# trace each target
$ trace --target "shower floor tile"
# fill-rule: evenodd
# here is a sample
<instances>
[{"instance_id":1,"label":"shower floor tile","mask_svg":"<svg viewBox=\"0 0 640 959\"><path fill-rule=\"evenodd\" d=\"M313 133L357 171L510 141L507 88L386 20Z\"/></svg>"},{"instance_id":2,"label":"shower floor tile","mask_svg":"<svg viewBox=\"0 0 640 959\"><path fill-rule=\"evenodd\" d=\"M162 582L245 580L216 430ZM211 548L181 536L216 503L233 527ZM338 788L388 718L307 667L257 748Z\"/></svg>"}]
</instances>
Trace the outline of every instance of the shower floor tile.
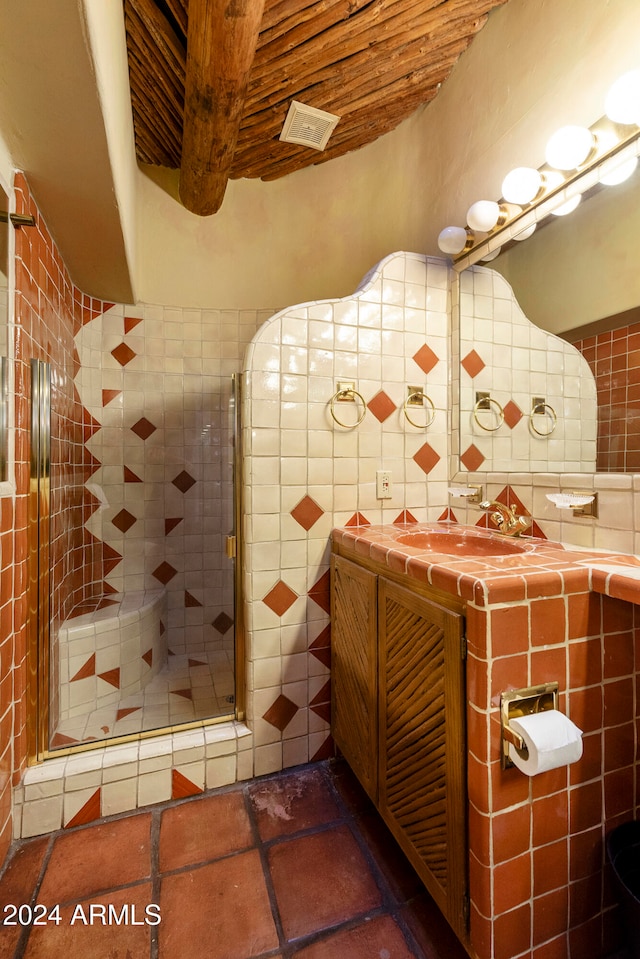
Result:
<instances>
[{"instance_id":1,"label":"shower floor tile","mask_svg":"<svg viewBox=\"0 0 640 959\"><path fill-rule=\"evenodd\" d=\"M0 880L0 902L60 904L61 923L11 930L11 936L0 940L0 959L82 959L105 956L139 959L297 959L467 959L467 954L417 879L345 764L326 761L184 799L15 844ZM144 922L152 902L160 909L159 924ZM94 909L93 925L78 919ZM109 916L125 917L125 922L105 924Z\"/></svg>"},{"instance_id":2,"label":"shower floor tile","mask_svg":"<svg viewBox=\"0 0 640 959\"><path fill-rule=\"evenodd\" d=\"M148 684L143 690L116 703L66 720L60 723L52 739L53 747L124 736L170 725L176 725L214 717L233 715L234 670L233 651L217 651L170 655L167 664Z\"/></svg>"}]
</instances>

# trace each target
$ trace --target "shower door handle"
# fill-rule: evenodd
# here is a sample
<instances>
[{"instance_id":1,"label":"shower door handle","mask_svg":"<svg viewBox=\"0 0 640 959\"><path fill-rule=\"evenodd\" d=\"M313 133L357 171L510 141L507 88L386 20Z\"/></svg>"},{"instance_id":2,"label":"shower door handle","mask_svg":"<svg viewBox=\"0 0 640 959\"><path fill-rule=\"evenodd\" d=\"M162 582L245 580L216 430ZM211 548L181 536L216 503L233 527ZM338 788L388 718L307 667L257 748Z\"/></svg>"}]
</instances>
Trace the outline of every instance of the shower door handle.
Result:
<instances>
[{"instance_id":1,"label":"shower door handle","mask_svg":"<svg viewBox=\"0 0 640 959\"><path fill-rule=\"evenodd\" d=\"M228 534L226 538L225 550L227 558L232 559L236 559L236 536L233 534Z\"/></svg>"}]
</instances>

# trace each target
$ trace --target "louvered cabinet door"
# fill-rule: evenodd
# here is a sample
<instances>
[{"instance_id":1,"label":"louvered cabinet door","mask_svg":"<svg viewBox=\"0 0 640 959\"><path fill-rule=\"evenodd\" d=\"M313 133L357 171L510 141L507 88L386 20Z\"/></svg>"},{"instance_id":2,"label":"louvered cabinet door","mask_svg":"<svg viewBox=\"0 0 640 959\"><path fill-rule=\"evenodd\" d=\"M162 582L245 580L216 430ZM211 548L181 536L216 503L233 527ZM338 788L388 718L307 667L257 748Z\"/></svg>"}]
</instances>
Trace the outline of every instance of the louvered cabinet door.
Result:
<instances>
[{"instance_id":1,"label":"louvered cabinet door","mask_svg":"<svg viewBox=\"0 0 640 959\"><path fill-rule=\"evenodd\" d=\"M381 814L444 915L461 938L466 938L466 896L467 882L465 697L464 668L462 648L463 616L381 577L378 586L380 700L380 743L379 802Z\"/></svg>"},{"instance_id":2,"label":"louvered cabinet door","mask_svg":"<svg viewBox=\"0 0 640 959\"><path fill-rule=\"evenodd\" d=\"M377 575L341 557L333 556L332 561L331 617L332 625L332 734L337 745L369 796L375 801L377 797L377 750L378 746L377 719Z\"/></svg>"}]
</instances>

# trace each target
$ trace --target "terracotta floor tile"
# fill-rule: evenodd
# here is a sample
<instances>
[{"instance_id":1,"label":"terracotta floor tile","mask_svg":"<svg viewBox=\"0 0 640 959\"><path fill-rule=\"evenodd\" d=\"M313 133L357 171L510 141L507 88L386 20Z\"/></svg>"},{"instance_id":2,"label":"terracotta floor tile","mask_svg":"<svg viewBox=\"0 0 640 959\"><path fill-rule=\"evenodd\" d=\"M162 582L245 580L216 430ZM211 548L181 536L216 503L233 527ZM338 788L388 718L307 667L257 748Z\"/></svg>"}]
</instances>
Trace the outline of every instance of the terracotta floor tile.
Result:
<instances>
[{"instance_id":1,"label":"terracotta floor tile","mask_svg":"<svg viewBox=\"0 0 640 959\"><path fill-rule=\"evenodd\" d=\"M258 783L249 787L249 794L258 824L260 835L263 840L268 840L334 821L342 816L325 778L320 769L309 769Z\"/></svg>"},{"instance_id":2,"label":"terracotta floor tile","mask_svg":"<svg viewBox=\"0 0 640 959\"><path fill-rule=\"evenodd\" d=\"M162 921L159 931L159 959L176 959L181 956L190 959L247 959L278 947L279 943L270 905L259 854L256 849L188 871L165 877L162 881L160 898Z\"/></svg>"},{"instance_id":3,"label":"terracotta floor tile","mask_svg":"<svg viewBox=\"0 0 640 959\"><path fill-rule=\"evenodd\" d=\"M149 877L151 871L150 840L151 814L142 814L89 827L57 836L39 894L39 901L45 903L63 903L80 900L100 891L134 882Z\"/></svg>"},{"instance_id":4,"label":"terracotta floor tile","mask_svg":"<svg viewBox=\"0 0 640 959\"><path fill-rule=\"evenodd\" d=\"M268 853L271 875L284 931L288 941L322 930L371 910L381 904L381 895L364 858L348 827L341 826L323 832L283 842L270 848Z\"/></svg>"},{"instance_id":5,"label":"terracotta floor tile","mask_svg":"<svg viewBox=\"0 0 640 959\"><path fill-rule=\"evenodd\" d=\"M151 926L145 923L145 908L153 902L152 887L149 882L128 889L105 893L78 904L68 906L61 909L61 922L57 925L52 923L32 928L23 959L96 959L146 959L150 956ZM119 925L108 923L108 910L103 921L99 913L94 913L93 922L89 922L91 905L108 907L112 904L118 917L126 916L128 921ZM125 903L129 907L127 913L121 912ZM82 920L83 915L88 919L86 925Z\"/></svg>"},{"instance_id":6,"label":"terracotta floor tile","mask_svg":"<svg viewBox=\"0 0 640 959\"><path fill-rule=\"evenodd\" d=\"M0 884L0 917L7 918L3 908L7 905L19 905L23 903L29 903L40 873L43 861L49 842L49 837L43 837L32 841L17 849L11 859ZM4 926L0 938L0 959L12 959L16 947L22 931L20 926L10 927Z\"/></svg>"},{"instance_id":7,"label":"terracotta floor tile","mask_svg":"<svg viewBox=\"0 0 640 959\"><path fill-rule=\"evenodd\" d=\"M362 923L354 928L336 933L296 952L295 959L345 959L369 959L383 956L387 959L416 959L415 953L410 949L399 927L391 916L386 915Z\"/></svg>"},{"instance_id":8,"label":"terracotta floor tile","mask_svg":"<svg viewBox=\"0 0 640 959\"><path fill-rule=\"evenodd\" d=\"M209 796L165 809L162 815L160 831L159 863L162 873L187 865L206 862L250 847L254 844L251 826L241 790L225 794Z\"/></svg>"},{"instance_id":9,"label":"terracotta floor tile","mask_svg":"<svg viewBox=\"0 0 640 959\"><path fill-rule=\"evenodd\" d=\"M424 886L411 865L402 852L388 829L375 812L363 814L357 818L356 824L380 870L386 879L396 903L403 903L423 892Z\"/></svg>"}]
</instances>

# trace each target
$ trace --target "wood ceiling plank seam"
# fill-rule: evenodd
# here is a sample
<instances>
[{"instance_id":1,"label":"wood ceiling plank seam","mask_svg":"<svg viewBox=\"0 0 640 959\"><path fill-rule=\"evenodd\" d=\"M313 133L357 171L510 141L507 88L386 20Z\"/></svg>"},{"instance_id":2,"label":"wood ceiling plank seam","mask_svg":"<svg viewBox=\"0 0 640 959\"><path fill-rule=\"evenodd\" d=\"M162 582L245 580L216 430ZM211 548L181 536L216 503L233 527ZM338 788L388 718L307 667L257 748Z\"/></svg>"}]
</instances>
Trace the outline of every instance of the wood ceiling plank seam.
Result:
<instances>
[{"instance_id":1,"label":"wood ceiling plank seam","mask_svg":"<svg viewBox=\"0 0 640 959\"><path fill-rule=\"evenodd\" d=\"M138 103L134 97L134 125L137 127L147 155L154 159L144 162L152 162L159 165L177 169L180 163L180 141L167 137L166 130L161 130L156 123L155 127L150 121L146 105Z\"/></svg>"},{"instance_id":2,"label":"wood ceiling plank seam","mask_svg":"<svg viewBox=\"0 0 640 959\"><path fill-rule=\"evenodd\" d=\"M186 73L186 51L184 46L179 40L168 21L151 0L126 0L128 18L133 27L144 28L145 33L152 39L155 45L170 65L172 71L184 81Z\"/></svg>"},{"instance_id":3,"label":"wood ceiling plank seam","mask_svg":"<svg viewBox=\"0 0 640 959\"><path fill-rule=\"evenodd\" d=\"M164 116L162 124L158 122L158 111L146 100L137 93L133 93L132 102L141 123L148 128L149 136L162 147L164 152L176 157L176 166L179 165L181 152L182 130L173 118Z\"/></svg>"},{"instance_id":4,"label":"wood ceiling plank seam","mask_svg":"<svg viewBox=\"0 0 640 959\"><path fill-rule=\"evenodd\" d=\"M159 111L168 110L175 120L181 132L182 130L184 107L184 89L175 83L175 76L164 71L160 64L152 64L154 69L150 69L149 59L142 61L133 50L129 62L132 88L149 100L153 104L157 104Z\"/></svg>"},{"instance_id":5,"label":"wood ceiling plank seam","mask_svg":"<svg viewBox=\"0 0 640 959\"><path fill-rule=\"evenodd\" d=\"M271 70L269 75L263 73L259 79L252 70L244 110L250 114L255 104L282 91L282 83L288 81L287 94L281 98L304 99L300 93L311 85L310 81L315 85L334 78L338 62L341 70L360 71L369 69L372 55L384 59L395 52L400 52L407 48L407 34L414 38L411 42L420 45L424 43L417 25L409 32L406 28L396 30L391 34L357 48L346 43L336 49L338 60L333 56L330 48L323 48L322 55L310 60L305 59L304 64L293 63L289 60L281 61ZM466 36L463 30L455 29L446 32L444 43L435 45L429 55L436 55L439 46ZM325 109L322 102L308 104Z\"/></svg>"},{"instance_id":6,"label":"wood ceiling plank seam","mask_svg":"<svg viewBox=\"0 0 640 959\"><path fill-rule=\"evenodd\" d=\"M315 106L320 105L326 110L345 118L355 109L353 96L362 96L362 89L388 107L388 99L381 100L385 90L402 77L413 75L412 85L418 81L414 78L420 73L422 82L427 83L430 71L437 72L440 78L433 83L442 82L441 66L447 64L450 70L470 41L465 37L438 49L435 62L432 57L426 65L422 45L416 44L407 49L395 51L392 57L384 60L376 71L364 73L360 68L347 77L341 70L331 75L325 80L301 90L292 93L292 98ZM247 105L238 140L238 147L243 146L246 141L254 138L256 125L279 131L287 111L290 100L288 96L277 100L270 101L259 111L250 112L251 106ZM393 61L394 68L390 69L390 60Z\"/></svg>"},{"instance_id":7,"label":"wood ceiling plank seam","mask_svg":"<svg viewBox=\"0 0 640 959\"><path fill-rule=\"evenodd\" d=\"M348 6L349 0L274 0L270 2L266 0L260 30L265 33L281 28L284 24L288 30L291 22L297 22L299 18L306 18L313 16L314 8L320 3L345 2ZM362 2L369 3L373 0L354 0L359 6Z\"/></svg>"},{"instance_id":8,"label":"wood ceiling plank seam","mask_svg":"<svg viewBox=\"0 0 640 959\"><path fill-rule=\"evenodd\" d=\"M147 75L138 79L135 91L132 90L132 98L135 92L138 105L144 105L144 115L157 136L164 134L171 140L180 144L183 136L182 121L183 112L175 104L172 108L170 99L158 99L156 88L152 85L152 81ZM135 73L139 68L132 62L132 69Z\"/></svg>"},{"instance_id":9,"label":"wood ceiling plank seam","mask_svg":"<svg viewBox=\"0 0 640 959\"><path fill-rule=\"evenodd\" d=\"M181 0L164 0L165 5L169 10L176 24L179 28L182 35L179 39L186 41L188 21L187 4Z\"/></svg>"},{"instance_id":10,"label":"wood ceiling plank seam","mask_svg":"<svg viewBox=\"0 0 640 959\"><path fill-rule=\"evenodd\" d=\"M256 54L268 48L273 56L279 56L320 33L334 24L343 22L367 9L375 0L316 0L316 2L306 8L303 14L297 13L282 20L270 29L261 29Z\"/></svg>"}]
</instances>

